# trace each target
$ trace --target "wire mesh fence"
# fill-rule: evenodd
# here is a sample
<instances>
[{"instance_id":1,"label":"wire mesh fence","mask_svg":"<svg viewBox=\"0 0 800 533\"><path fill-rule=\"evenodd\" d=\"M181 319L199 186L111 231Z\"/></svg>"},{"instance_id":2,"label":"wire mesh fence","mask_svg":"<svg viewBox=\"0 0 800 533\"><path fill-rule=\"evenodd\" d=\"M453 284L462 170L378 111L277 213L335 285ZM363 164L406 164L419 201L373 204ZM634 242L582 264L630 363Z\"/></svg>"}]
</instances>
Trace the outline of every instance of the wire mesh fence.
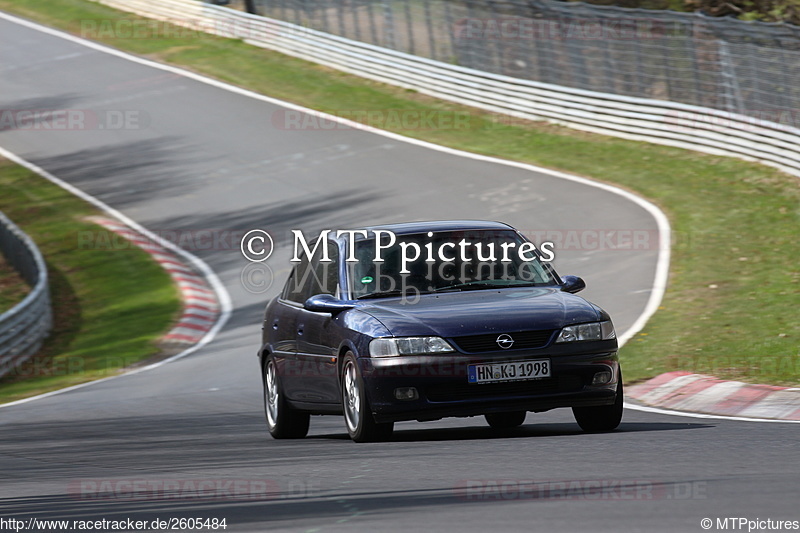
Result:
<instances>
[{"instance_id":1,"label":"wire mesh fence","mask_svg":"<svg viewBox=\"0 0 800 533\"><path fill-rule=\"evenodd\" d=\"M402 52L488 72L586 90L685 103L749 116L758 121L769 121L800 128L800 26L750 22L678 12L631 9L544 0L255 0L256 9L261 15Z\"/></svg>"}]
</instances>

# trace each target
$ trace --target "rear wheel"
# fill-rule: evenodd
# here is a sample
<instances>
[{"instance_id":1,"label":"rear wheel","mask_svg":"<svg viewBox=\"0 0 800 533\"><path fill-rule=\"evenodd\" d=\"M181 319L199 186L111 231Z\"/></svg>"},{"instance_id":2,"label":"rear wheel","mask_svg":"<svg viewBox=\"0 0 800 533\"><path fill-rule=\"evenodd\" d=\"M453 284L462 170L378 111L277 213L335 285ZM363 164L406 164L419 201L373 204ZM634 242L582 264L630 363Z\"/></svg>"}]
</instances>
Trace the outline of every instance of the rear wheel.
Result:
<instances>
[{"instance_id":1,"label":"rear wheel","mask_svg":"<svg viewBox=\"0 0 800 533\"><path fill-rule=\"evenodd\" d=\"M263 372L265 412L269 431L273 438L280 439L303 438L308 434L310 414L297 411L289 405L284 396L278 375L276 364L271 356Z\"/></svg>"},{"instance_id":2,"label":"rear wheel","mask_svg":"<svg viewBox=\"0 0 800 533\"><path fill-rule=\"evenodd\" d=\"M348 433L354 442L370 442L390 439L393 430L393 423L376 423L370 410L363 383L355 356L352 352L348 352L345 356L342 369L342 380L341 385L344 416Z\"/></svg>"},{"instance_id":3,"label":"rear wheel","mask_svg":"<svg viewBox=\"0 0 800 533\"><path fill-rule=\"evenodd\" d=\"M573 413L577 422L582 429L587 432L602 432L611 431L617 428L621 421L623 413L623 390L622 377L620 374L616 394L616 398L614 404L605 406L581 407L573 407Z\"/></svg>"},{"instance_id":4,"label":"rear wheel","mask_svg":"<svg viewBox=\"0 0 800 533\"><path fill-rule=\"evenodd\" d=\"M507 429L517 427L524 423L527 413L526 411L517 411L513 412L495 413L486 414L485 418L487 422L492 428L499 429Z\"/></svg>"}]
</instances>

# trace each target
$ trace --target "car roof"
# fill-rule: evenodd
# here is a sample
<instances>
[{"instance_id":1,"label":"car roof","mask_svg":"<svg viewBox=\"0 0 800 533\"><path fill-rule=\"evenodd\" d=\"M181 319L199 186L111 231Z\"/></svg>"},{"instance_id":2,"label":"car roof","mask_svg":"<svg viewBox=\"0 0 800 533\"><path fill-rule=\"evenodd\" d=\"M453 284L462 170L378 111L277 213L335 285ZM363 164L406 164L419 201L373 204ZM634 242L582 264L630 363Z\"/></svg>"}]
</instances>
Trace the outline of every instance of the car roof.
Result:
<instances>
[{"instance_id":1,"label":"car roof","mask_svg":"<svg viewBox=\"0 0 800 533\"><path fill-rule=\"evenodd\" d=\"M396 235L403 235L416 234L428 232L461 231L490 230L515 230L512 227L505 223L493 221L469 220L441 220L439 221L427 221L413 222L379 225L357 228L356 231L363 230L370 232L377 230L391 231ZM363 237L356 236L356 240L361 240ZM346 239L346 235L342 235L341 239ZM331 233L331 237L334 237L335 233Z\"/></svg>"}]
</instances>

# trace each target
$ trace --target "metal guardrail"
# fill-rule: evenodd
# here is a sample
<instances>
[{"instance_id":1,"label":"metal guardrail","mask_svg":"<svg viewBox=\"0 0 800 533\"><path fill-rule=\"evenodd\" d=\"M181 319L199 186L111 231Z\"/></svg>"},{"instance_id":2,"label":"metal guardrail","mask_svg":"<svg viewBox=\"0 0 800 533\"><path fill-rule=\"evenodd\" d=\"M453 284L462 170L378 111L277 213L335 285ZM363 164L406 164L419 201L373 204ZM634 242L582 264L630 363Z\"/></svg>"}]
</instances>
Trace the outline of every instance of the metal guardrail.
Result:
<instances>
[{"instance_id":1,"label":"metal guardrail","mask_svg":"<svg viewBox=\"0 0 800 533\"><path fill-rule=\"evenodd\" d=\"M194 0L98 0L106 5L225 37L240 38L250 43L378 81L416 90L429 95L519 118L548 121L597 133L673 146L765 163L800 177L800 128L727 111L677 102L593 91L513 77L452 64L358 41L282 21L250 14Z\"/></svg>"},{"instance_id":2,"label":"metal guardrail","mask_svg":"<svg viewBox=\"0 0 800 533\"><path fill-rule=\"evenodd\" d=\"M52 315L46 266L43 258L35 243L0 211L0 251L7 261L32 288L31 292L16 306L0 315L0 376L8 373L17 365L34 355L40 347L52 328Z\"/></svg>"}]
</instances>

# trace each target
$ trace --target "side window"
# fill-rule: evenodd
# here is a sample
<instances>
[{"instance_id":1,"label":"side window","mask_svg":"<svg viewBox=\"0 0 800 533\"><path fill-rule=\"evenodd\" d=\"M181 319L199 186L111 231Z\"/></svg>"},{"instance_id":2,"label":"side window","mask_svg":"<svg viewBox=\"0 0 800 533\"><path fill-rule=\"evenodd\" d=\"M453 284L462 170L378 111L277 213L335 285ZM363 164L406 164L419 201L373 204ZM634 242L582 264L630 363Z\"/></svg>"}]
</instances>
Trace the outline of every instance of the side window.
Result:
<instances>
[{"instance_id":1,"label":"side window","mask_svg":"<svg viewBox=\"0 0 800 533\"><path fill-rule=\"evenodd\" d=\"M337 296L339 281L338 248L335 243L328 241L328 254L331 262L314 261L317 274L316 279L321 283L318 287L318 291L309 296L322 293Z\"/></svg>"},{"instance_id":2,"label":"side window","mask_svg":"<svg viewBox=\"0 0 800 533\"><path fill-rule=\"evenodd\" d=\"M305 292L303 285L307 281L309 270L309 261L304 256L300 263L297 264L291 274L286 286L283 297L287 300L302 304L306 298L302 298Z\"/></svg>"},{"instance_id":3,"label":"side window","mask_svg":"<svg viewBox=\"0 0 800 533\"><path fill-rule=\"evenodd\" d=\"M331 262L321 262L317 256L310 263L307 257L303 257L301 262L296 266L289 279L283 295L284 299L302 304L311 296L324 293L333 295L337 294L339 281L338 270L338 249L334 243L329 242L327 247Z\"/></svg>"},{"instance_id":4,"label":"side window","mask_svg":"<svg viewBox=\"0 0 800 533\"><path fill-rule=\"evenodd\" d=\"M282 290L281 297L284 300L291 300L291 293L294 279L295 269L293 268Z\"/></svg>"}]
</instances>

